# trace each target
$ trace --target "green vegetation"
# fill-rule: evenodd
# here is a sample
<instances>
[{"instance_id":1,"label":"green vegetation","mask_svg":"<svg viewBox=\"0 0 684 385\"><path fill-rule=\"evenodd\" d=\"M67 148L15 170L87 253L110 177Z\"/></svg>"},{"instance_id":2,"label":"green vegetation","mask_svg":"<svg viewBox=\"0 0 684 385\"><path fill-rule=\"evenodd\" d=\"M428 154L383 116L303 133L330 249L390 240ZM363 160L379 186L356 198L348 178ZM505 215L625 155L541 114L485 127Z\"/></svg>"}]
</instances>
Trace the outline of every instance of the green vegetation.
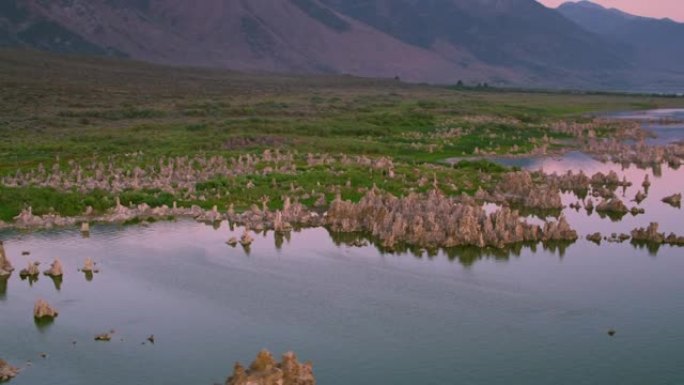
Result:
<instances>
[{"instance_id":1,"label":"green vegetation","mask_svg":"<svg viewBox=\"0 0 684 385\"><path fill-rule=\"evenodd\" d=\"M505 168L483 161L460 162L453 168L441 162L448 157L471 156L479 151L504 155L530 152L544 139L551 141L551 146L561 146L573 138L551 130L551 123L560 120L586 121L585 114L598 111L683 106L684 99L634 95L597 95L446 88L404 84L396 81L324 76L301 77L248 75L222 71L169 68L111 59L64 57L28 52L0 51L0 177L58 163L66 171L74 164L111 163L128 170L158 164L160 157L201 155L231 157L274 149L295 154L296 173L275 172L202 181L196 185L197 196L188 198L156 190L129 191L119 195L123 203L195 204L208 208L215 204L224 209L231 202L238 208L247 208L265 195L270 197L269 206L278 207L293 184L305 191L299 197L306 204L313 204L315 193L324 192L328 201L335 195L330 186L340 186L344 198L357 199L374 184L397 195L430 189L435 176L447 194L473 193L481 184L492 184ZM54 210L69 216L91 205L98 212L114 205L114 195L106 191L84 193L31 187L0 188L0 219L7 221L26 205L31 205L37 214ZM371 158L386 157L393 159L396 178L360 165L336 163L323 166L308 166L306 153L361 155ZM243 187L251 181L255 188Z\"/></svg>"}]
</instances>

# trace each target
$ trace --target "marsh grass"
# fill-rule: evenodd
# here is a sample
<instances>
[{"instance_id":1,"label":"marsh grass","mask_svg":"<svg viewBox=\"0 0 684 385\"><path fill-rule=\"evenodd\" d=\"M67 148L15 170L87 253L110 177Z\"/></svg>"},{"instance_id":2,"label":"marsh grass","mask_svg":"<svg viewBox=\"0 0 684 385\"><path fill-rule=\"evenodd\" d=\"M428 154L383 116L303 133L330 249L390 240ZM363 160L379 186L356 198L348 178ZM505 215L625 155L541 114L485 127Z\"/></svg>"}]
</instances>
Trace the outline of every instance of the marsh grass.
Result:
<instances>
[{"instance_id":1,"label":"marsh grass","mask_svg":"<svg viewBox=\"0 0 684 385\"><path fill-rule=\"evenodd\" d=\"M219 155L229 157L247 153L258 154L271 147L298 153L297 175L280 174L213 179L196 185L205 198L189 201L158 191L127 191L121 194L121 203L178 204L227 207L229 201L242 210L258 202L263 195L271 196L269 207L278 208L291 183L309 192L324 193L328 201L335 197L330 188L351 181L353 188L340 187L344 199L358 200L364 190L374 185L398 195L431 188L417 185L420 177L437 177L448 194L473 193L479 186L494 182L482 180L482 172L495 177L506 169L484 162L459 162L454 168L441 162L448 157L472 155L476 149L499 154L524 153L534 148L533 142L548 137L557 144L573 138L550 131L549 124L560 119L582 120L590 112L611 110L684 106L682 99L637 95L595 95L467 89L413 85L387 80L360 79L347 76L317 76L251 75L225 71L171 68L111 59L60 56L24 51L0 50L0 176L57 162L65 170L70 160L81 164L94 161L122 163L127 169L156 163L161 156ZM39 214L53 210L67 216L80 213L89 205L99 212L114 205L112 193L98 191L86 194L28 187L0 189L0 219L8 220L28 204ZM357 166L308 167L301 161L308 152L392 157L396 165L396 179ZM436 135L448 128L463 128L463 135L443 138ZM250 179L255 185L254 189L243 188ZM490 119L469 119L484 116Z\"/></svg>"}]
</instances>

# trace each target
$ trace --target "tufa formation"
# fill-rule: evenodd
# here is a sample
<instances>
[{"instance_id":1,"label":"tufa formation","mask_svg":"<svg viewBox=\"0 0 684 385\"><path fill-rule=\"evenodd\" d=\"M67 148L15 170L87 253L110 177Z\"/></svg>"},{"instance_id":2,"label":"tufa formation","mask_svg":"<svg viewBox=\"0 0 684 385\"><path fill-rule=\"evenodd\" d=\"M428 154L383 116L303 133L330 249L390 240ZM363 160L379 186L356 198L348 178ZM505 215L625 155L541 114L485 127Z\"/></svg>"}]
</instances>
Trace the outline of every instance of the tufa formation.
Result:
<instances>
[{"instance_id":1,"label":"tufa formation","mask_svg":"<svg viewBox=\"0 0 684 385\"><path fill-rule=\"evenodd\" d=\"M249 368L245 369L239 362L235 364L232 376L227 379L224 385L315 385L316 382L314 377L311 363L299 363L295 354L291 352L285 353L282 357L282 363L277 363L269 351L263 350L258 353L256 358Z\"/></svg>"}]
</instances>

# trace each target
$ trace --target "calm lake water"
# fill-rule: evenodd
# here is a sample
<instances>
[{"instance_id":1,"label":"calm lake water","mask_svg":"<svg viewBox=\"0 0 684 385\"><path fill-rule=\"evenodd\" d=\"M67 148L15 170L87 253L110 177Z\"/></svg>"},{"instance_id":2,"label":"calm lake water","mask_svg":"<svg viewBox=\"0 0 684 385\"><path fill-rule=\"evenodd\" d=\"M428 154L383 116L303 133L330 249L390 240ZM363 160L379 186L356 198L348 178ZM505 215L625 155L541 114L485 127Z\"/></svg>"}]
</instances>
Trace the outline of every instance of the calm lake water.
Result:
<instances>
[{"instance_id":1,"label":"calm lake water","mask_svg":"<svg viewBox=\"0 0 684 385\"><path fill-rule=\"evenodd\" d=\"M217 229L190 221L157 223L147 227L94 226L90 238L82 238L77 229L27 234L12 232L0 233L15 268L23 268L29 259L42 261L44 269L54 257L62 258L66 274L59 290L45 275L31 285L14 274L0 291L0 356L16 365L32 362L11 384L144 384L185 385L222 383L232 370L233 361L250 361L264 346L277 354L293 349L304 360L312 360L319 385L568 384L683 384L684 376L681 356L684 346L684 249L665 246L654 252L625 243L596 245L581 239L563 251L525 248L509 255L477 257L467 250L434 255L384 254L372 246L355 248L334 241L324 228L295 232L278 248L272 233L258 236L249 253L226 245L227 238L242 233L224 223ZM654 183L643 204L646 214L616 222L583 211L565 210L566 216L582 237L591 232L626 232L657 219L663 231L684 232L684 212L660 202L661 197L684 190L684 171L664 167L659 177L650 171L599 163L577 153L558 159L529 159L524 167L543 167L547 172L583 169L588 174L612 169L636 183L624 193L632 199L647 172ZM61 312L54 324L38 329L32 318L32 306L37 298L45 298ZM102 271L89 281L76 270L88 256L95 259ZM115 329L114 339L109 344L92 341L95 334ZM142 344L151 333L156 336L156 344ZM611 328L618 332L613 338L606 334ZM564 196L568 204L577 198Z\"/></svg>"}]
</instances>

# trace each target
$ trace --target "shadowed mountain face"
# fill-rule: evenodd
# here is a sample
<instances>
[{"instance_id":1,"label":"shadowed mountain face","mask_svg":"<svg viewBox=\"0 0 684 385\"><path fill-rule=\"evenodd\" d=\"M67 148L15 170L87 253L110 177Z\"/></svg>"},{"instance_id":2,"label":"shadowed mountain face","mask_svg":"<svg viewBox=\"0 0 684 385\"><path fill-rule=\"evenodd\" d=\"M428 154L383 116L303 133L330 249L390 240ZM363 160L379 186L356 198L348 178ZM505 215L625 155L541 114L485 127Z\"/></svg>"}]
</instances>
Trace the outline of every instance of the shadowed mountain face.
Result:
<instances>
[{"instance_id":1,"label":"shadowed mountain face","mask_svg":"<svg viewBox=\"0 0 684 385\"><path fill-rule=\"evenodd\" d=\"M24 6L20 0L2 0L0 4L0 45L19 46L23 45L39 49L65 53L112 54L121 54L115 51L91 42L57 22L34 12L29 8Z\"/></svg>"},{"instance_id":2,"label":"shadowed mountain face","mask_svg":"<svg viewBox=\"0 0 684 385\"><path fill-rule=\"evenodd\" d=\"M568 2L557 8L559 12L585 29L596 33L607 39L617 41L631 48L636 57L636 64L641 68L645 68L661 70L684 71L684 24L675 22L669 19L656 19L636 16L625 13L615 9L607 9L599 5L588 2Z\"/></svg>"},{"instance_id":3,"label":"shadowed mountain face","mask_svg":"<svg viewBox=\"0 0 684 385\"><path fill-rule=\"evenodd\" d=\"M542 6L534 0L205 0L198 2L179 0L1 0L0 5L0 45L23 46L60 52L116 55L163 64L220 67L246 71L266 71L304 73L346 73L363 76L386 77L400 76L404 80L451 83L459 80L509 85L558 86L597 88L621 88L639 85L629 81L645 64L634 48L610 34L584 27L556 11Z\"/></svg>"},{"instance_id":4,"label":"shadowed mountain face","mask_svg":"<svg viewBox=\"0 0 684 385\"><path fill-rule=\"evenodd\" d=\"M490 64L532 69L536 72L557 68L591 70L626 67L618 48L581 29L558 13L530 0L321 0L339 11L386 32L403 41L426 48L437 49L445 45L465 48L479 59Z\"/></svg>"}]
</instances>

